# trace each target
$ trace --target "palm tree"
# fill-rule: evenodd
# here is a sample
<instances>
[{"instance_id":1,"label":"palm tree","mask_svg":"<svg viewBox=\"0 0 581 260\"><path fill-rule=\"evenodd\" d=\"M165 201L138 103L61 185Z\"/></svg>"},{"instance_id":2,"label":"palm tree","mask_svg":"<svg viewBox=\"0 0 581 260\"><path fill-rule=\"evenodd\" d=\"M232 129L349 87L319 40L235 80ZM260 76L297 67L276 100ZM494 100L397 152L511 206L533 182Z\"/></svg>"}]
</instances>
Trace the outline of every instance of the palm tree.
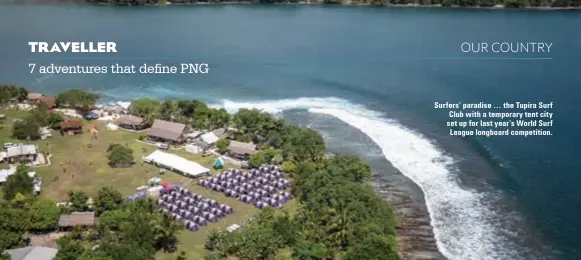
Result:
<instances>
[{"instance_id":1,"label":"palm tree","mask_svg":"<svg viewBox=\"0 0 581 260\"><path fill-rule=\"evenodd\" d=\"M353 223L353 219L351 214L346 208L343 201L331 200L332 208L328 209L329 217L329 221L327 227L327 232L332 244L340 248L344 248L347 244L347 240L349 235L351 231L351 224Z\"/></svg>"},{"instance_id":2,"label":"palm tree","mask_svg":"<svg viewBox=\"0 0 581 260\"><path fill-rule=\"evenodd\" d=\"M206 249L210 251L214 251L217 248L219 240L220 240L221 236L219 232L215 229L213 229L208 236L204 245Z\"/></svg>"},{"instance_id":3,"label":"palm tree","mask_svg":"<svg viewBox=\"0 0 581 260\"><path fill-rule=\"evenodd\" d=\"M183 229L183 226L178 222L173 220L169 214L165 213L162 216L155 219L154 228L155 237L157 242L157 248L161 249L165 252L175 252L177 248L177 243L178 241L176 237L177 232Z\"/></svg>"}]
</instances>

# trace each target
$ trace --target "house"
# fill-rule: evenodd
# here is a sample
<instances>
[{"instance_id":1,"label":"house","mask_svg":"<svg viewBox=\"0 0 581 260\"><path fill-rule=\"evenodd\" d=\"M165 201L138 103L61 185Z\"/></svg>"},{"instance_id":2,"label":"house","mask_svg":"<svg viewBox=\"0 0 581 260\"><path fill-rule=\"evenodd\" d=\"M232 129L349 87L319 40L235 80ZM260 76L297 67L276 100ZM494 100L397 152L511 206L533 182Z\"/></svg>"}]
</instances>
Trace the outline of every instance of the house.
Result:
<instances>
[{"instance_id":1,"label":"house","mask_svg":"<svg viewBox=\"0 0 581 260\"><path fill-rule=\"evenodd\" d=\"M198 145L205 148L208 148L216 144L219 139L220 138L213 133L215 132L209 132L200 136L199 140L198 141Z\"/></svg>"},{"instance_id":2,"label":"house","mask_svg":"<svg viewBox=\"0 0 581 260\"><path fill-rule=\"evenodd\" d=\"M96 221L96 218L94 212L73 212L70 214L64 214L60 216L59 223L59 227L64 228L69 228L79 226L91 226L95 225Z\"/></svg>"},{"instance_id":3,"label":"house","mask_svg":"<svg viewBox=\"0 0 581 260\"><path fill-rule=\"evenodd\" d=\"M42 93L38 93L32 92L27 94L27 99L29 102L33 102L37 103L45 96Z\"/></svg>"},{"instance_id":4,"label":"house","mask_svg":"<svg viewBox=\"0 0 581 260\"><path fill-rule=\"evenodd\" d=\"M38 158L39 150L37 146L33 145L16 145L7 148L6 160L10 163L15 163L23 161L26 162L34 162Z\"/></svg>"},{"instance_id":5,"label":"house","mask_svg":"<svg viewBox=\"0 0 581 260\"><path fill-rule=\"evenodd\" d=\"M37 246L30 246L28 247L18 248L14 249L6 250L6 253L10 254L12 260L51 260L55 258L57 254L58 250L53 248Z\"/></svg>"},{"instance_id":6,"label":"house","mask_svg":"<svg viewBox=\"0 0 581 260\"><path fill-rule=\"evenodd\" d=\"M229 146L228 149L228 155L231 157L243 160L247 160L250 156L255 154L257 153L256 146L256 145L248 143L246 143L235 141L231 141Z\"/></svg>"},{"instance_id":7,"label":"house","mask_svg":"<svg viewBox=\"0 0 581 260\"><path fill-rule=\"evenodd\" d=\"M131 115L124 115L117 119L117 121L118 125L123 128L133 130L142 130L148 127L143 118Z\"/></svg>"},{"instance_id":8,"label":"house","mask_svg":"<svg viewBox=\"0 0 581 260\"><path fill-rule=\"evenodd\" d=\"M49 109L51 109L55 107L56 105L56 99L51 97L44 97L44 96L38 99L37 100L37 104L43 103L46 104Z\"/></svg>"},{"instance_id":9,"label":"house","mask_svg":"<svg viewBox=\"0 0 581 260\"><path fill-rule=\"evenodd\" d=\"M148 133L148 138L150 141L167 143L176 144L182 143L184 140L184 136L186 132L187 128L185 124L171 122L162 120L155 119L152 126Z\"/></svg>"},{"instance_id":10,"label":"house","mask_svg":"<svg viewBox=\"0 0 581 260\"><path fill-rule=\"evenodd\" d=\"M66 120L68 121L61 122L60 125L60 129L61 135L65 135L65 134L69 135L82 134L82 128L83 122L79 120Z\"/></svg>"}]
</instances>

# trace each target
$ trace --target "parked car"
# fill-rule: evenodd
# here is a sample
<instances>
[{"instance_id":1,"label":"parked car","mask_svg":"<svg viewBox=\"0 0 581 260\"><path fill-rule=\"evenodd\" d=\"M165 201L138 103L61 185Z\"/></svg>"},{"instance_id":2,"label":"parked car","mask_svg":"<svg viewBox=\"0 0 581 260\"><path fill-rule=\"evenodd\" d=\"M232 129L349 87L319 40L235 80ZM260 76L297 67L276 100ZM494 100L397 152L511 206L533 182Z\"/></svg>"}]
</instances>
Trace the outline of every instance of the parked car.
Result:
<instances>
[{"instance_id":1,"label":"parked car","mask_svg":"<svg viewBox=\"0 0 581 260\"><path fill-rule=\"evenodd\" d=\"M167 149L165 150L169 149L169 145L164 143L157 143L157 144L156 146L161 149Z\"/></svg>"},{"instance_id":2,"label":"parked car","mask_svg":"<svg viewBox=\"0 0 581 260\"><path fill-rule=\"evenodd\" d=\"M4 148L6 149L13 146L15 145L12 143L4 143Z\"/></svg>"},{"instance_id":3,"label":"parked car","mask_svg":"<svg viewBox=\"0 0 581 260\"><path fill-rule=\"evenodd\" d=\"M210 151L206 151L201 155L204 157L206 157L212 155L212 152Z\"/></svg>"}]
</instances>

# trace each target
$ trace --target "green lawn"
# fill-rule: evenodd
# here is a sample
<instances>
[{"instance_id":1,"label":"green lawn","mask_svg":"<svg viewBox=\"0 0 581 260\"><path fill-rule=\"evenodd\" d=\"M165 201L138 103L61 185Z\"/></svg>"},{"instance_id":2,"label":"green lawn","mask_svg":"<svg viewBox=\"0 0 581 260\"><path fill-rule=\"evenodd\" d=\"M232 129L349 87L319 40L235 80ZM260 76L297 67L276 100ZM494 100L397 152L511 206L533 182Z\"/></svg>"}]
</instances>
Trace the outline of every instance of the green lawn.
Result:
<instances>
[{"instance_id":1,"label":"green lawn","mask_svg":"<svg viewBox=\"0 0 581 260\"><path fill-rule=\"evenodd\" d=\"M183 250L187 253L189 259L202 259L205 253L203 247L207 235L212 229L223 230L233 224L239 224L260 211L253 206L225 196L221 193L211 191L197 185L196 181L190 182L191 179L172 172L166 171L163 175L159 175L159 168L142 162L141 157L155 151L156 147L136 141L141 133L134 133L122 130L112 131L106 129L104 121L85 122L84 134L74 136L62 136L57 132L53 132L53 137L47 140L24 142L37 144L42 152L52 153L50 166L40 167L36 169L37 174L43 178L42 195L60 202L68 198L68 192L72 190L82 190L93 198L102 186L111 186L119 190L125 195L133 194L136 188L146 184L149 179L155 176L177 183L187 183L187 187L194 192L228 205L232 206L235 213L205 227L201 228L198 232L181 231L178 238L180 242L178 252L172 254L158 253L157 258L164 260L173 260L178 253ZM131 147L137 163L130 168L111 168L107 163L106 150L111 143L117 143ZM13 120L24 116L27 112L11 110L0 110L0 114L5 114L7 118L0 129L0 142L24 143L10 138ZM201 155L188 153L182 150L168 150L170 152L199 163L211 169L216 156L202 157ZM295 200L285 204L285 209L292 213L297 209ZM95 139L88 129L94 125L98 130ZM224 168L229 168L233 165L226 164Z\"/></svg>"}]
</instances>

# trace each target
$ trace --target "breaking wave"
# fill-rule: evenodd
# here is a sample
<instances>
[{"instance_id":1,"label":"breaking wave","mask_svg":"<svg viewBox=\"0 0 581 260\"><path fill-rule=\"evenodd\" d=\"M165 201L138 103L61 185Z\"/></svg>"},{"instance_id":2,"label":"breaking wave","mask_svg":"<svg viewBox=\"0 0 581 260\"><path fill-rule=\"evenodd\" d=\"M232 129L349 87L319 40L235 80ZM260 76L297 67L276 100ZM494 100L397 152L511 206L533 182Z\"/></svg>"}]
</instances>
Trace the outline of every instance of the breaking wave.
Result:
<instances>
[{"instance_id":1,"label":"breaking wave","mask_svg":"<svg viewBox=\"0 0 581 260\"><path fill-rule=\"evenodd\" d=\"M453 260L482 260L521 259L517 251L504 235L508 230L503 231L501 217L488 202L487 194L471 189L461 187L456 176L457 170L451 157L437 147L435 143L422 135L403 126L394 120L387 119L385 115L339 98L299 98L256 102L237 102L226 100L214 107L223 107L230 112L234 112L241 108L256 108L271 113L279 113L286 110L304 109L310 112L333 116L364 133L379 146L387 160L403 174L413 181L423 190L439 251L446 257Z\"/></svg>"}]
</instances>

